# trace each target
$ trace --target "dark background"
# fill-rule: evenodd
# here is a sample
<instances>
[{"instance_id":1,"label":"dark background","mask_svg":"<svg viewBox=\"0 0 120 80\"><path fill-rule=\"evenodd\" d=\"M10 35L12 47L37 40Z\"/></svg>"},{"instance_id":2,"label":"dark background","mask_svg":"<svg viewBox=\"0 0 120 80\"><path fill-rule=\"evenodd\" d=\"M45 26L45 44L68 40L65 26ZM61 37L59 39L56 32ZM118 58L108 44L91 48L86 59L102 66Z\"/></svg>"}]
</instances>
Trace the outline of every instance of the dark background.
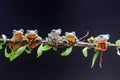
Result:
<instances>
[{"instance_id":1,"label":"dark background","mask_svg":"<svg viewBox=\"0 0 120 80\"><path fill-rule=\"evenodd\" d=\"M72 31L76 32L78 37L80 37L85 34L88 30L90 31L90 35L88 37L92 36L96 36L100 34L104 34L108 33L111 35L109 40L110 42L114 42L118 39L120 38L120 2L119 2L115 0L65 0L38 0L40 1L32 0L34 1L28 0L23 0L25 1L19 0L0 0L0 34L6 34L8 38L12 38L12 30L14 29L18 29L22 28L26 31L28 29L38 29L39 33L41 37L45 38L47 35L51 30L51 29L56 28L54 29L60 28L63 30L62 35L64 35L64 32L68 31L68 32ZM103 53L103 67L101 70L99 67L99 57L93 69L90 68L93 54L93 50L91 50L90 49L88 58L84 58L84 57L81 52L82 48L76 47L71 54L67 57L62 57L61 58L60 53L65 50L64 48L57 51L56 52L52 50L43 53L43 54L40 58L36 58L36 52L37 48L29 55L25 53L23 54L12 62L5 58L3 54L4 54L4 48L0 53L1 53L0 58L0 80L120 80L120 57L116 54L116 50L109 50Z\"/></svg>"}]
</instances>

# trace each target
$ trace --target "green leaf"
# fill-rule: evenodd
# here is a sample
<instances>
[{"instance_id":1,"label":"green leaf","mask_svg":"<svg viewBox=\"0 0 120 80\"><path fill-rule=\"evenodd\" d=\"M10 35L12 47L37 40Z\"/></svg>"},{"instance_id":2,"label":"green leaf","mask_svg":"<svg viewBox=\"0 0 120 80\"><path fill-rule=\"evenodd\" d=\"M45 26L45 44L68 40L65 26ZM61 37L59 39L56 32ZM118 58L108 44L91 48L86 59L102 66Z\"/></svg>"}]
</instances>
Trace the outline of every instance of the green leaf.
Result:
<instances>
[{"instance_id":1,"label":"green leaf","mask_svg":"<svg viewBox=\"0 0 120 80\"><path fill-rule=\"evenodd\" d=\"M88 47L86 47L82 50L84 57L87 57L88 55L88 51L87 53Z\"/></svg>"},{"instance_id":2,"label":"green leaf","mask_svg":"<svg viewBox=\"0 0 120 80\"><path fill-rule=\"evenodd\" d=\"M42 51L46 51L51 49L52 47L49 45L47 44L42 47Z\"/></svg>"},{"instance_id":3,"label":"green leaf","mask_svg":"<svg viewBox=\"0 0 120 80\"><path fill-rule=\"evenodd\" d=\"M89 37L87 40L90 44L91 42L90 38Z\"/></svg>"},{"instance_id":4,"label":"green leaf","mask_svg":"<svg viewBox=\"0 0 120 80\"><path fill-rule=\"evenodd\" d=\"M9 57L11 62L12 61L13 61L15 54L14 50L12 50Z\"/></svg>"},{"instance_id":5,"label":"green leaf","mask_svg":"<svg viewBox=\"0 0 120 80\"><path fill-rule=\"evenodd\" d=\"M19 56L25 51L26 46L22 46L24 47L20 47L16 52L12 51L10 57L10 61L12 61Z\"/></svg>"},{"instance_id":6,"label":"green leaf","mask_svg":"<svg viewBox=\"0 0 120 80\"><path fill-rule=\"evenodd\" d=\"M7 39L7 37L3 34L2 33L3 43L0 43L0 49L2 49L2 45L6 43Z\"/></svg>"},{"instance_id":7,"label":"green leaf","mask_svg":"<svg viewBox=\"0 0 120 80\"><path fill-rule=\"evenodd\" d=\"M119 55L120 57L120 52L118 47L117 49L117 55Z\"/></svg>"},{"instance_id":8,"label":"green leaf","mask_svg":"<svg viewBox=\"0 0 120 80\"><path fill-rule=\"evenodd\" d=\"M86 40L90 43L93 43L94 38L92 37L91 37Z\"/></svg>"},{"instance_id":9,"label":"green leaf","mask_svg":"<svg viewBox=\"0 0 120 80\"><path fill-rule=\"evenodd\" d=\"M2 49L2 43L0 43L0 49Z\"/></svg>"},{"instance_id":10,"label":"green leaf","mask_svg":"<svg viewBox=\"0 0 120 80\"><path fill-rule=\"evenodd\" d=\"M25 49L25 52L29 54L31 53L31 50Z\"/></svg>"},{"instance_id":11,"label":"green leaf","mask_svg":"<svg viewBox=\"0 0 120 80\"><path fill-rule=\"evenodd\" d=\"M62 51L61 56L67 56L72 52L73 46L72 46L68 48L63 52Z\"/></svg>"},{"instance_id":12,"label":"green leaf","mask_svg":"<svg viewBox=\"0 0 120 80\"><path fill-rule=\"evenodd\" d=\"M52 50L57 51L57 48L55 47L52 48L54 49Z\"/></svg>"},{"instance_id":13,"label":"green leaf","mask_svg":"<svg viewBox=\"0 0 120 80\"><path fill-rule=\"evenodd\" d=\"M26 53L30 54L32 50L28 45L25 50Z\"/></svg>"},{"instance_id":14,"label":"green leaf","mask_svg":"<svg viewBox=\"0 0 120 80\"><path fill-rule=\"evenodd\" d=\"M4 41L3 44L5 44L7 40L7 39L6 35L2 34L2 37Z\"/></svg>"},{"instance_id":15,"label":"green leaf","mask_svg":"<svg viewBox=\"0 0 120 80\"><path fill-rule=\"evenodd\" d=\"M115 42L117 46L118 44L120 47L120 39ZM117 49L117 53L120 57L120 54L119 47L115 48Z\"/></svg>"},{"instance_id":16,"label":"green leaf","mask_svg":"<svg viewBox=\"0 0 120 80\"><path fill-rule=\"evenodd\" d=\"M118 45L120 45L120 40L117 40L115 43Z\"/></svg>"},{"instance_id":17,"label":"green leaf","mask_svg":"<svg viewBox=\"0 0 120 80\"><path fill-rule=\"evenodd\" d=\"M37 50L37 57L40 57L42 55L43 49L42 51L43 45L42 43Z\"/></svg>"},{"instance_id":18,"label":"green leaf","mask_svg":"<svg viewBox=\"0 0 120 80\"><path fill-rule=\"evenodd\" d=\"M99 50L94 49L95 54L94 55L92 61L92 63L91 67L92 69L94 65L97 58L99 54Z\"/></svg>"},{"instance_id":19,"label":"green leaf","mask_svg":"<svg viewBox=\"0 0 120 80\"><path fill-rule=\"evenodd\" d=\"M5 49L5 57L8 58L9 58L10 55L7 51L7 46Z\"/></svg>"}]
</instances>

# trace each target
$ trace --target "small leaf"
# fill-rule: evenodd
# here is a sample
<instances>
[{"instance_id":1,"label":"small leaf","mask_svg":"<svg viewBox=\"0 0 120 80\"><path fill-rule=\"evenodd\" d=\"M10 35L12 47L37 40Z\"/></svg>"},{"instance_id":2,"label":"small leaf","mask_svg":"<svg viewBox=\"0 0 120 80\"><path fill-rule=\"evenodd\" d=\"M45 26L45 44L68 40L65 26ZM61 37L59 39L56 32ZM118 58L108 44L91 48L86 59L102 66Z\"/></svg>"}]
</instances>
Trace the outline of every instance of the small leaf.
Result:
<instances>
[{"instance_id":1,"label":"small leaf","mask_svg":"<svg viewBox=\"0 0 120 80\"><path fill-rule=\"evenodd\" d=\"M52 50L57 51L57 48L55 47L52 48L54 49Z\"/></svg>"},{"instance_id":2,"label":"small leaf","mask_svg":"<svg viewBox=\"0 0 120 80\"><path fill-rule=\"evenodd\" d=\"M91 67L92 69L94 65L97 58L99 54L99 50L94 49L95 54L94 55L92 61L92 63Z\"/></svg>"},{"instance_id":3,"label":"small leaf","mask_svg":"<svg viewBox=\"0 0 120 80\"><path fill-rule=\"evenodd\" d=\"M25 50L26 52L26 53L30 54L32 50L28 45Z\"/></svg>"},{"instance_id":4,"label":"small leaf","mask_svg":"<svg viewBox=\"0 0 120 80\"><path fill-rule=\"evenodd\" d=\"M115 43L118 45L120 45L120 40L117 40Z\"/></svg>"},{"instance_id":5,"label":"small leaf","mask_svg":"<svg viewBox=\"0 0 120 80\"><path fill-rule=\"evenodd\" d=\"M49 45L47 44L42 47L42 51L46 51L51 49L52 47Z\"/></svg>"},{"instance_id":6,"label":"small leaf","mask_svg":"<svg viewBox=\"0 0 120 80\"><path fill-rule=\"evenodd\" d=\"M9 57L11 62L12 61L13 61L15 54L14 50L12 50Z\"/></svg>"},{"instance_id":7,"label":"small leaf","mask_svg":"<svg viewBox=\"0 0 120 80\"><path fill-rule=\"evenodd\" d=\"M116 44L116 45L120 46L120 39L115 42ZM120 54L119 47L115 48L117 49L117 53L120 57Z\"/></svg>"},{"instance_id":8,"label":"small leaf","mask_svg":"<svg viewBox=\"0 0 120 80\"><path fill-rule=\"evenodd\" d=\"M29 54L31 53L31 50L25 49L25 52Z\"/></svg>"},{"instance_id":9,"label":"small leaf","mask_svg":"<svg viewBox=\"0 0 120 80\"><path fill-rule=\"evenodd\" d=\"M43 45L44 44L41 44L38 49L37 52L37 57L40 57L42 55L43 49L42 51Z\"/></svg>"},{"instance_id":10,"label":"small leaf","mask_svg":"<svg viewBox=\"0 0 120 80\"><path fill-rule=\"evenodd\" d=\"M90 38L89 37L87 40L90 44L91 42Z\"/></svg>"},{"instance_id":11,"label":"small leaf","mask_svg":"<svg viewBox=\"0 0 120 80\"><path fill-rule=\"evenodd\" d=\"M84 57L87 57L88 55L88 51L87 53L88 47L86 47L82 50Z\"/></svg>"},{"instance_id":12,"label":"small leaf","mask_svg":"<svg viewBox=\"0 0 120 80\"><path fill-rule=\"evenodd\" d=\"M8 58L9 58L10 55L7 51L7 46L5 49L5 57Z\"/></svg>"},{"instance_id":13,"label":"small leaf","mask_svg":"<svg viewBox=\"0 0 120 80\"><path fill-rule=\"evenodd\" d=\"M118 47L117 49L117 53L120 57L120 52Z\"/></svg>"},{"instance_id":14,"label":"small leaf","mask_svg":"<svg viewBox=\"0 0 120 80\"><path fill-rule=\"evenodd\" d=\"M3 44L5 44L7 40L7 39L6 35L2 34L2 37L4 41Z\"/></svg>"},{"instance_id":15,"label":"small leaf","mask_svg":"<svg viewBox=\"0 0 120 80\"><path fill-rule=\"evenodd\" d=\"M0 43L0 49L2 49L2 43Z\"/></svg>"},{"instance_id":16,"label":"small leaf","mask_svg":"<svg viewBox=\"0 0 120 80\"><path fill-rule=\"evenodd\" d=\"M95 38L91 37L86 40L90 43L93 43L93 39Z\"/></svg>"},{"instance_id":17,"label":"small leaf","mask_svg":"<svg viewBox=\"0 0 120 80\"><path fill-rule=\"evenodd\" d=\"M7 39L7 37L3 34L2 33L3 43L0 43L0 49L2 49L2 45L6 43Z\"/></svg>"},{"instance_id":18,"label":"small leaf","mask_svg":"<svg viewBox=\"0 0 120 80\"><path fill-rule=\"evenodd\" d=\"M10 57L10 61L12 61L19 56L25 51L26 46L22 46L24 47L20 47L16 52L12 51Z\"/></svg>"},{"instance_id":19,"label":"small leaf","mask_svg":"<svg viewBox=\"0 0 120 80\"><path fill-rule=\"evenodd\" d=\"M61 56L67 56L72 52L73 46L72 46L68 48L63 52L62 51Z\"/></svg>"}]
</instances>

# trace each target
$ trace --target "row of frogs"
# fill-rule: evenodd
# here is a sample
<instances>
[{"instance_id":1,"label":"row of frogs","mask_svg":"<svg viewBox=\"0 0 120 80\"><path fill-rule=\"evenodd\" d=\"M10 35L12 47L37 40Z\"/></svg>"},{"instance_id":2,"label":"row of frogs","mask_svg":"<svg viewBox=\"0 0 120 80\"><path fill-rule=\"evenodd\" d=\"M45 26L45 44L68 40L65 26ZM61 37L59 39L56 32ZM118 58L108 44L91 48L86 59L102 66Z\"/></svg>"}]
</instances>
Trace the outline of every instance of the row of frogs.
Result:
<instances>
[{"instance_id":1,"label":"row of frogs","mask_svg":"<svg viewBox=\"0 0 120 80\"><path fill-rule=\"evenodd\" d=\"M78 46L78 44L76 44L88 36L89 32L81 38L79 38L77 37L75 32L74 31L70 32L65 32L65 35L63 36L61 36L62 30L60 29L52 29L50 33L48 33L48 37L47 37L44 39L41 38L38 34L38 30L27 30L25 34L24 35L24 30L22 29L18 30L13 30L13 37L9 40L11 41L7 43L7 47L5 49L5 55L8 59L9 57L11 62L13 60L16 58L20 55L25 51L28 53L31 53L31 50L37 47L38 46L39 46L37 52L37 57L40 57L43 51L46 51L51 49L52 47L54 50L58 50L56 49L62 47L67 47L67 48L63 53L62 51L61 56L67 56L71 53L72 49L74 46ZM106 51L108 46L108 42L110 35L108 34L102 34L96 37L92 37L88 39L89 44L90 43L93 43L94 45L94 47L93 48L98 51L101 51L100 56L101 56L100 58L100 62L99 64L101 68L102 66L101 67L102 59L102 51ZM11 53L9 53L7 52L7 48L8 46L11 51ZM89 49L89 47L88 47L84 49L83 52L84 54L86 49ZM96 61L94 60L93 59L92 65L93 67L93 63Z\"/></svg>"},{"instance_id":2,"label":"row of frogs","mask_svg":"<svg viewBox=\"0 0 120 80\"><path fill-rule=\"evenodd\" d=\"M7 48L5 50L5 56L12 59L10 59L11 61L17 57L25 51L28 53L32 53L31 52L32 49L38 47L36 46L40 45L40 47L37 52L38 53L38 57L43 53L41 52L48 50L52 48L55 50L59 47L60 47L63 46L61 47L67 46L65 47L70 47L69 50L67 50L60 55L65 56L70 55L68 54L72 51L72 47L75 46L77 46L76 42L80 41L80 39L78 39L75 32L74 31L72 32L65 32L65 36L61 36L61 34L62 30L60 29L52 29L50 33L48 33L48 38L47 36L45 40L41 38L38 34L38 31L36 30L27 30L25 34L24 35L24 30L22 29L18 30L13 30L13 37L9 40L11 41L7 43L7 47L9 47L9 48L11 51L11 53L9 53L7 52ZM88 33L83 37L81 39L85 38L88 34ZM44 42L46 43L43 43Z\"/></svg>"}]
</instances>

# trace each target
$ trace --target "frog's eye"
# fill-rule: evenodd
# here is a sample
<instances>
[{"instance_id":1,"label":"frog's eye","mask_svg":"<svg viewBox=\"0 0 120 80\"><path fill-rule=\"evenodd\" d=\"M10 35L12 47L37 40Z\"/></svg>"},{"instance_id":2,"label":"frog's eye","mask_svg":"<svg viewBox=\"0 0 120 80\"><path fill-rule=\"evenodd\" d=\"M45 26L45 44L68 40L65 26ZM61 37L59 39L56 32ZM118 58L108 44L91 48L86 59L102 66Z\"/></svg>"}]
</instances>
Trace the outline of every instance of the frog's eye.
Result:
<instances>
[{"instance_id":1,"label":"frog's eye","mask_svg":"<svg viewBox=\"0 0 120 80\"><path fill-rule=\"evenodd\" d=\"M52 29L51 32L52 34L55 33L55 29Z\"/></svg>"},{"instance_id":2,"label":"frog's eye","mask_svg":"<svg viewBox=\"0 0 120 80\"><path fill-rule=\"evenodd\" d=\"M27 33L30 33L30 30L27 30Z\"/></svg>"},{"instance_id":3,"label":"frog's eye","mask_svg":"<svg viewBox=\"0 0 120 80\"><path fill-rule=\"evenodd\" d=\"M37 35L38 31L39 30L34 30Z\"/></svg>"},{"instance_id":4,"label":"frog's eye","mask_svg":"<svg viewBox=\"0 0 120 80\"><path fill-rule=\"evenodd\" d=\"M71 32L75 35L76 34L75 31Z\"/></svg>"},{"instance_id":5,"label":"frog's eye","mask_svg":"<svg viewBox=\"0 0 120 80\"><path fill-rule=\"evenodd\" d=\"M67 33L69 32L65 32L65 35L69 34Z\"/></svg>"},{"instance_id":6,"label":"frog's eye","mask_svg":"<svg viewBox=\"0 0 120 80\"><path fill-rule=\"evenodd\" d=\"M62 30L59 28L58 30L60 33L61 35Z\"/></svg>"},{"instance_id":7,"label":"frog's eye","mask_svg":"<svg viewBox=\"0 0 120 80\"><path fill-rule=\"evenodd\" d=\"M14 35L16 32L15 28L12 32L13 32Z\"/></svg>"},{"instance_id":8,"label":"frog's eye","mask_svg":"<svg viewBox=\"0 0 120 80\"><path fill-rule=\"evenodd\" d=\"M25 31L22 29L19 30L23 33Z\"/></svg>"},{"instance_id":9,"label":"frog's eye","mask_svg":"<svg viewBox=\"0 0 120 80\"><path fill-rule=\"evenodd\" d=\"M103 38L103 36L101 35L98 37Z\"/></svg>"},{"instance_id":10,"label":"frog's eye","mask_svg":"<svg viewBox=\"0 0 120 80\"><path fill-rule=\"evenodd\" d=\"M51 32L55 31L55 29L52 29Z\"/></svg>"},{"instance_id":11,"label":"frog's eye","mask_svg":"<svg viewBox=\"0 0 120 80\"><path fill-rule=\"evenodd\" d=\"M107 35L108 39L110 36L108 33Z\"/></svg>"},{"instance_id":12,"label":"frog's eye","mask_svg":"<svg viewBox=\"0 0 120 80\"><path fill-rule=\"evenodd\" d=\"M50 37L50 34L48 34L48 37Z\"/></svg>"}]
</instances>

